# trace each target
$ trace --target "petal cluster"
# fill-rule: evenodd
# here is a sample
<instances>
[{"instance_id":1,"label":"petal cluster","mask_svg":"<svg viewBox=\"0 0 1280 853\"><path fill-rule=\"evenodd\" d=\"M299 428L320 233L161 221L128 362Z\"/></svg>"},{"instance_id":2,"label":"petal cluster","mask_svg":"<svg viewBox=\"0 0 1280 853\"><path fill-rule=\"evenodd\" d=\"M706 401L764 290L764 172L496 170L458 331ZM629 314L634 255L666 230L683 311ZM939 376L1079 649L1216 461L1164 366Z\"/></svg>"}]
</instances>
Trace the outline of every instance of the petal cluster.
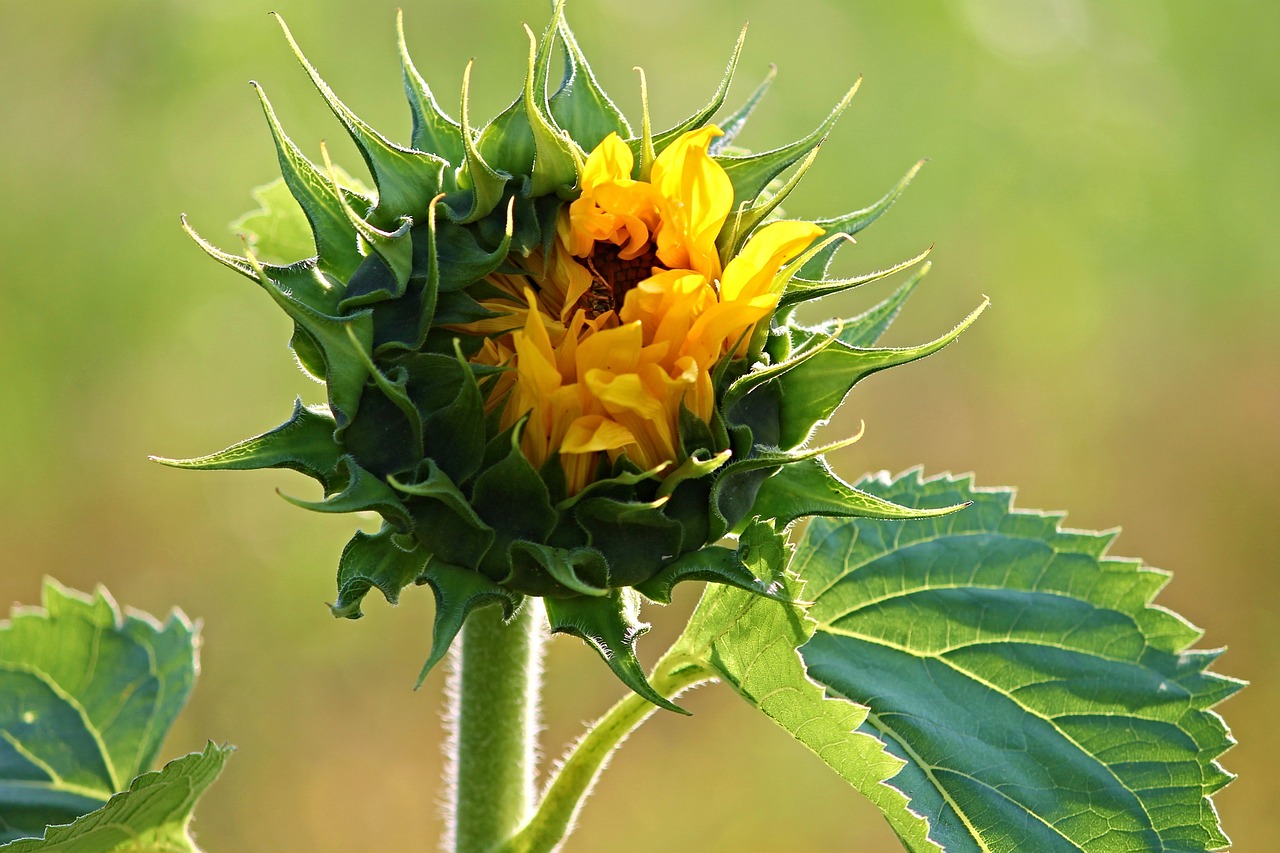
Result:
<instances>
[{"instance_id":1,"label":"petal cluster","mask_svg":"<svg viewBox=\"0 0 1280 853\"><path fill-rule=\"evenodd\" d=\"M655 159L648 181L632 178L637 166L632 151L614 132L588 155L580 177L581 195L562 211L546 275L493 276L509 298L490 300L485 306L523 320L521 325L489 342L480 358L510 367L515 380L497 384L492 397L502 400L504 425L525 419L522 450L536 467L558 454L572 494L589 484L605 456L612 463L624 456L643 470L669 469L679 458L678 422L682 406L707 423L716 400L710 374L721 359L744 352L750 333L777 307L783 284L778 272L823 233L810 222L778 221L758 229L738 254L722 265L716 240L733 208L734 193L726 171L707 151L721 130L711 125L681 135ZM489 319L475 330L492 330L501 323ZM521 310L510 312L510 300L519 299Z\"/></svg>"}]
</instances>

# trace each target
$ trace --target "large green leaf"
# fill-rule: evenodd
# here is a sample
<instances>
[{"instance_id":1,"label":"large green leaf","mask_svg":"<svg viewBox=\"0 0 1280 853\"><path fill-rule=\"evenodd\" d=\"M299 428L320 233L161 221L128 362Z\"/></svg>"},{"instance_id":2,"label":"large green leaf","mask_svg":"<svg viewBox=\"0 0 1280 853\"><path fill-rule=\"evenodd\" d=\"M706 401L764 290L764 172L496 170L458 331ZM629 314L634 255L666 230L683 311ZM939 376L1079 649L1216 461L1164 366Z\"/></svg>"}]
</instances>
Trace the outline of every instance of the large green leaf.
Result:
<instances>
[{"instance_id":1,"label":"large green leaf","mask_svg":"<svg viewBox=\"0 0 1280 853\"><path fill-rule=\"evenodd\" d=\"M858 486L888 501L921 509L973 501L972 507L949 516L911 521L813 521L799 547L794 565L805 582L818 632L801 650L811 676L839 695L871 709L858 731L875 737L907 764L889 783L911 798L911 808L930 819L930 838L948 851L1193 851L1222 849L1228 844L1209 797L1231 778L1214 760L1233 743L1225 725L1210 709L1242 685L1205 670L1219 653L1187 650L1200 633L1177 615L1150 604L1168 575L1104 553L1115 534L1062 529L1059 515L1012 509L1012 491L975 489L968 478L941 477L925 481L913 471L892 481L883 475Z\"/></svg>"},{"instance_id":2,"label":"large green leaf","mask_svg":"<svg viewBox=\"0 0 1280 853\"><path fill-rule=\"evenodd\" d=\"M66 589L50 579L43 589L43 608L15 608L11 620L0 627L0 841L41 836L46 825L65 824L100 807L150 767L164 737L190 693L197 669L197 635L187 618L177 611L162 625L143 613L123 613L102 588L92 598Z\"/></svg>"},{"instance_id":3,"label":"large green leaf","mask_svg":"<svg viewBox=\"0 0 1280 853\"><path fill-rule=\"evenodd\" d=\"M198 799L217 778L233 749L209 743L203 752L189 754L166 764L162 769L136 777L125 792L113 796L105 806L76 820L69 825L49 827L42 838L25 838L0 847L6 853L200 853L189 830L193 811Z\"/></svg>"},{"instance_id":4,"label":"large green leaf","mask_svg":"<svg viewBox=\"0 0 1280 853\"><path fill-rule=\"evenodd\" d=\"M863 731L868 709L847 701L825 697L822 687L809 678L797 650L812 636L815 627L802 606L794 603L804 594L796 577L787 574L776 579L788 601L773 600L745 590L719 584L709 584L686 630L669 654L696 661L799 740L861 793L876 802L898 835L914 850L936 849L927 841L928 826L923 819L909 810L907 797L885 783L904 765L902 760L891 755L873 733Z\"/></svg>"}]
</instances>

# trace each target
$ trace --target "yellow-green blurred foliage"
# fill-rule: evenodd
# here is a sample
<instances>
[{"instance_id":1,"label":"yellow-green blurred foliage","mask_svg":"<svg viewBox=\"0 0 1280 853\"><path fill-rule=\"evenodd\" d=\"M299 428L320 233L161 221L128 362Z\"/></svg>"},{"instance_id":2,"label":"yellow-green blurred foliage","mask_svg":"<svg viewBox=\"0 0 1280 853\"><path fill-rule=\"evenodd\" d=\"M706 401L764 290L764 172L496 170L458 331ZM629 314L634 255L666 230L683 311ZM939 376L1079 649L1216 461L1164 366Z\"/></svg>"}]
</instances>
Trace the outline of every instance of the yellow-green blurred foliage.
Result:
<instances>
[{"instance_id":1,"label":"yellow-green blurred foliage","mask_svg":"<svg viewBox=\"0 0 1280 853\"><path fill-rule=\"evenodd\" d=\"M1136 0L651 0L641 3L574 1L569 14L604 83L632 115L639 109L634 64L647 68L657 124L679 119L710 95L742 20L752 21L736 99L777 62L781 75L742 141L760 150L807 132L860 72L866 83L789 207L808 216L837 214L877 199L920 156L932 159L903 201L843 256L848 269L870 270L934 243L936 268L893 334L897 343L932 338L988 293L994 306L960 342L933 359L871 380L852 397L844 416L867 421L867 437L836 460L845 475L924 462L928 471L978 471L979 484L1019 484L1024 506L1071 509L1075 526L1126 528L1116 550L1178 573L1160 600L1207 628L1206 645L1231 645L1220 668L1256 683L1223 708L1241 743L1224 761L1244 777L1218 797L1227 828L1242 850L1268 849L1280 832L1276 806L1277 525L1280 483L1280 213L1280 7L1273 3ZM351 171L361 164L264 13L279 10L342 98L395 139L409 135L394 47L394 7L404 2L411 49L444 104L454 104L466 60L475 55L473 115L490 115L514 97L527 44L519 21L541 27L548 10L543 0L270 0L73 0L53 5L6 0L0 8L0 408L0 600L33 602L44 573L84 589L101 580L124 602L158 612L176 604L205 622L204 676L165 754L198 748L207 736L241 747L196 823L203 846L215 851L410 851L437 832L441 674L416 693L409 689L428 645L430 594L410 589L397 611L373 601L359 624L328 617L336 559L355 522L301 512L278 499L275 488L312 496L311 482L290 473L196 474L163 469L144 457L206 453L286 419L294 394L320 399L290 362L286 319L254 285L207 259L177 228L183 210L203 233L234 249L227 223L252 206L248 190L277 174L273 149L247 79L262 81L291 133L313 157L324 138ZM815 759L720 687L689 696L692 720L661 714L614 760L569 851L892 851L897 845L876 816ZM577 640L551 644L546 750L553 754L622 689ZM641 645L649 661L692 603L688 592ZM843 311L888 291L851 297Z\"/></svg>"}]
</instances>

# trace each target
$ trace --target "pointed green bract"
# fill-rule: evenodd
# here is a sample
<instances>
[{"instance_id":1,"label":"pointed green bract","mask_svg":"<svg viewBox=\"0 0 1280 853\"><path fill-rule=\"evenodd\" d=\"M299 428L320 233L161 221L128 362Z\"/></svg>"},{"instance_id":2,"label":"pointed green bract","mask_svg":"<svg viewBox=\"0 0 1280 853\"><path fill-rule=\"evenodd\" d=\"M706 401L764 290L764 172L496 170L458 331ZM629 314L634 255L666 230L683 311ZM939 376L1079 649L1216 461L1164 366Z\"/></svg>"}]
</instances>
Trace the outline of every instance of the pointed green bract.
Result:
<instances>
[{"instance_id":1,"label":"pointed green bract","mask_svg":"<svg viewBox=\"0 0 1280 853\"><path fill-rule=\"evenodd\" d=\"M175 610L163 625L141 612L124 613L101 587L92 598L46 580L42 608L15 608L8 623L0 623L0 841L41 835L46 825L65 824L99 807L152 764L164 738L192 690L197 670L198 633L184 615Z\"/></svg>"},{"instance_id":2,"label":"pointed green bract","mask_svg":"<svg viewBox=\"0 0 1280 853\"><path fill-rule=\"evenodd\" d=\"M923 509L973 501L971 508L942 518L887 523L814 521L801 542L794 566L805 577L818 632L801 650L811 675L827 689L871 709L859 731L877 738L906 765L889 783L911 798L911 807L931 821L930 837L948 851L1023 850L1218 850L1228 845L1209 797L1231 778L1215 761L1233 742L1212 706L1239 689L1241 683L1206 671L1217 653L1189 650L1200 633L1179 617L1150 603L1168 576L1105 554L1114 534L1061 529L1061 516L1012 509L1012 491L975 489L967 477L923 479L914 471L893 480L883 476L858 484L880 499Z\"/></svg>"},{"instance_id":3,"label":"pointed green bract","mask_svg":"<svg viewBox=\"0 0 1280 853\"><path fill-rule=\"evenodd\" d=\"M941 349L953 341L976 320L989 303L984 299L980 306L948 333L929 343L913 347L870 349L848 345L841 340L779 377L782 389L781 442L784 447L796 447L806 442L817 427L825 424L857 382L875 372L923 358ZM821 328L809 333L816 336L830 331Z\"/></svg>"},{"instance_id":4,"label":"pointed green bract","mask_svg":"<svg viewBox=\"0 0 1280 853\"><path fill-rule=\"evenodd\" d=\"M648 631L649 626L638 621L635 614L636 602L625 600L635 595L625 590L615 590L606 599L595 598L546 599L546 608L553 633L568 633L585 641L596 650L619 678L635 692L662 708L684 714L689 713L659 694L649 683L634 651L636 638Z\"/></svg>"},{"instance_id":5,"label":"pointed green bract","mask_svg":"<svg viewBox=\"0 0 1280 853\"><path fill-rule=\"evenodd\" d=\"M784 526L804 517L821 516L836 518L856 517L883 520L922 518L949 514L965 508L966 504L958 503L947 506L920 508L903 506L853 487L839 478L821 457L813 457L784 467L762 484L755 503L755 509L762 517L775 519Z\"/></svg>"},{"instance_id":6,"label":"pointed green bract","mask_svg":"<svg viewBox=\"0 0 1280 853\"><path fill-rule=\"evenodd\" d=\"M435 154L451 164L458 164L463 158L463 140L461 126L440 109L429 87L415 66L410 56L405 36L403 10L397 10L398 46L402 64L405 90L413 117L412 145L415 149ZM447 167L444 171L445 191L449 191L452 177Z\"/></svg>"},{"instance_id":7,"label":"pointed green bract","mask_svg":"<svg viewBox=\"0 0 1280 853\"><path fill-rule=\"evenodd\" d=\"M631 137L632 130L625 117L599 85L572 31L561 13L558 22L557 32L564 54L565 69L563 79L558 89L549 99L549 109L556 123L585 150L590 151L612 132L625 139Z\"/></svg>"},{"instance_id":8,"label":"pointed green bract","mask_svg":"<svg viewBox=\"0 0 1280 853\"><path fill-rule=\"evenodd\" d=\"M707 105L673 127L654 136L652 140L652 148L659 153L684 133L705 126L724 104L738 64L747 33L745 25L740 32L721 82ZM636 153L640 153L643 146L643 139L634 139L629 141Z\"/></svg>"},{"instance_id":9,"label":"pointed green bract","mask_svg":"<svg viewBox=\"0 0 1280 853\"><path fill-rule=\"evenodd\" d=\"M777 65L771 65L767 75L748 98L743 105L718 122L723 135L712 141L708 152L714 156L733 143L772 84L777 75Z\"/></svg>"},{"instance_id":10,"label":"pointed green bract","mask_svg":"<svg viewBox=\"0 0 1280 853\"><path fill-rule=\"evenodd\" d=\"M357 533L344 549L340 559L337 581L338 599L330 606L334 616L352 619L360 618L363 614L360 608L361 602L370 589L377 588L390 604L398 603L400 591L408 585L420 582L430 556L414 542L405 543L393 527L385 526L376 534Z\"/></svg>"},{"instance_id":11,"label":"pointed green bract","mask_svg":"<svg viewBox=\"0 0 1280 853\"><path fill-rule=\"evenodd\" d=\"M344 451L333 437L336 424L329 414L304 406L299 398L295 403L293 415L282 425L262 435L246 440L217 453L185 460L150 457L155 461L173 467L197 470L254 470L268 468L284 468L298 471L314 478L328 490L335 487L338 463Z\"/></svg>"}]
</instances>

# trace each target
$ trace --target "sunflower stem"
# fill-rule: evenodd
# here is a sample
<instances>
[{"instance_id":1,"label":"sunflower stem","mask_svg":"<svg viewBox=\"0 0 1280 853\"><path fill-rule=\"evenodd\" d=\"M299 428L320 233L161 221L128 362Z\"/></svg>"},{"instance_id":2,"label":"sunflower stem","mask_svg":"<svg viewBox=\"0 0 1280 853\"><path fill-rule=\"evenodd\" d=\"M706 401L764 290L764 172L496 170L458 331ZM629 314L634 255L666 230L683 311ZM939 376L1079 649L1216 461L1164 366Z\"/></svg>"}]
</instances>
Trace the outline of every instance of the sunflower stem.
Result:
<instances>
[{"instance_id":1,"label":"sunflower stem","mask_svg":"<svg viewBox=\"0 0 1280 853\"><path fill-rule=\"evenodd\" d=\"M591 726L563 760L557 773L547 788L535 813L517 834L493 853L548 853L555 850L571 831L581 807L610 758L631 733L658 710L657 706L635 693L629 693ZM674 655L659 661L651 680L653 687L666 698L673 698L688 689L713 678L700 664L681 655Z\"/></svg>"},{"instance_id":2,"label":"sunflower stem","mask_svg":"<svg viewBox=\"0 0 1280 853\"><path fill-rule=\"evenodd\" d=\"M545 618L541 600L530 596L512 621L504 625L500 608L486 607L474 612L463 627L461 639L452 652L447 721L449 726L446 812L447 826L441 849L455 853L487 853L511 837L526 822L534 799Z\"/></svg>"}]
</instances>

